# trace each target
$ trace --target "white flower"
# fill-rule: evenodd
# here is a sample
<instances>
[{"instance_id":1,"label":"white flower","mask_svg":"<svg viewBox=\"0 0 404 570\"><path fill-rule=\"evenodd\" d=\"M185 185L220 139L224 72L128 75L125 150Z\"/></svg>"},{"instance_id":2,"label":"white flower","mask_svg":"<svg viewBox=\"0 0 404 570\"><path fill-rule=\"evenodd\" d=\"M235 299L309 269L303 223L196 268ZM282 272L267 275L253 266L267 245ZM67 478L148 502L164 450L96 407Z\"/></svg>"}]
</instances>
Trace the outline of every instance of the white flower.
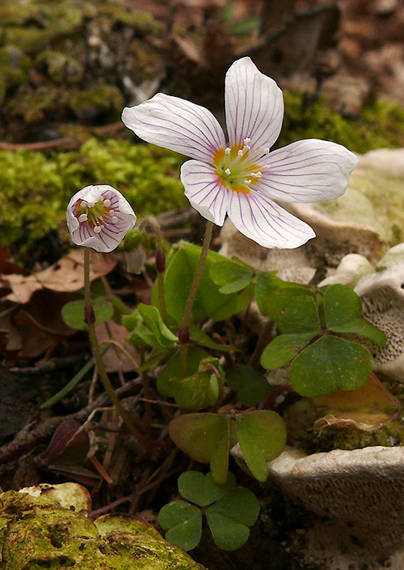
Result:
<instances>
[{"instance_id":1,"label":"white flower","mask_svg":"<svg viewBox=\"0 0 404 570\"><path fill-rule=\"evenodd\" d=\"M118 246L126 234L136 224L136 216L130 205L120 192L108 185L91 185L83 188L72 197L67 207L66 219L72 240L76 245L89 247L99 252L110 252Z\"/></svg>"},{"instance_id":2,"label":"white flower","mask_svg":"<svg viewBox=\"0 0 404 570\"><path fill-rule=\"evenodd\" d=\"M269 153L279 134L283 117L283 94L273 79L261 74L248 56L235 61L226 74L225 89L225 104L228 140L214 116L205 108L182 99L160 93L140 105L124 109L122 119L125 125L146 141L181 153L196 159L185 162L181 169L181 180L190 203L207 219L221 226L227 213L234 225L245 235L265 247L295 248L316 235L310 227L279 206L273 199L288 202L310 202L337 198L345 191L350 173L358 162L355 155L342 146L331 142L313 139L299 141Z\"/></svg>"}]
</instances>

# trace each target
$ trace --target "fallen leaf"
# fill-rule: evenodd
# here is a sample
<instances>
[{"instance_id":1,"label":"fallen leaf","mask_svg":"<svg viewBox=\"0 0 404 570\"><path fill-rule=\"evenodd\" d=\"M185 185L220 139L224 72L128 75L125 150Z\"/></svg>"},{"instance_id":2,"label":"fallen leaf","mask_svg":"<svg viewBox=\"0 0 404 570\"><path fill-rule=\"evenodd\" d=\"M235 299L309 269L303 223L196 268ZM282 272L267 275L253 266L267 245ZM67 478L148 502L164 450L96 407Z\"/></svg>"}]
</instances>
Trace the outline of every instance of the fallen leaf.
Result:
<instances>
[{"instance_id":1,"label":"fallen leaf","mask_svg":"<svg viewBox=\"0 0 404 570\"><path fill-rule=\"evenodd\" d=\"M400 408L399 402L384 386L372 372L367 381L361 388L350 391L337 391L330 394L312 399L313 404L320 413L325 414L314 423L314 430L320 432L328 426L354 428L369 432L378 430L396 417Z\"/></svg>"},{"instance_id":2,"label":"fallen leaf","mask_svg":"<svg viewBox=\"0 0 404 570\"><path fill-rule=\"evenodd\" d=\"M83 259L82 250L76 249L45 270L27 276L16 274L10 274L2 275L0 280L13 291L4 297L3 301L10 301L21 304L27 303L35 291L45 289L62 292L75 292L83 288L84 284ZM94 280L109 273L115 266L118 261L112 256L94 252L91 252L90 261L90 280Z\"/></svg>"},{"instance_id":3,"label":"fallen leaf","mask_svg":"<svg viewBox=\"0 0 404 570\"><path fill-rule=\"evenodd\" d=\"M26 274L26 271L20 266L16 263L10 259L10 251L8 247L0 244L0 274Z\"/></svg>"},{"instance_id":4,"label":"fallen leaf","mask_svg":"<svg viewBox=\"0 0 404 570\"><path fill-rule=\"evenodd\" d=\"M128 344L125 339L128 338L129 334L128 330L123 326L118 324L111 320L110 320L105 323L100 324L96 329L97 338L99 343L106 342L111 338L115 341L119 342L123 347L133 358L139 367L140 364L139 357L133 345ZM134 371L134 365L117 346L112 345L103 357L103 362L107 372L115 372L119 371L124 372Z\"/></svg>"}]
</instances>

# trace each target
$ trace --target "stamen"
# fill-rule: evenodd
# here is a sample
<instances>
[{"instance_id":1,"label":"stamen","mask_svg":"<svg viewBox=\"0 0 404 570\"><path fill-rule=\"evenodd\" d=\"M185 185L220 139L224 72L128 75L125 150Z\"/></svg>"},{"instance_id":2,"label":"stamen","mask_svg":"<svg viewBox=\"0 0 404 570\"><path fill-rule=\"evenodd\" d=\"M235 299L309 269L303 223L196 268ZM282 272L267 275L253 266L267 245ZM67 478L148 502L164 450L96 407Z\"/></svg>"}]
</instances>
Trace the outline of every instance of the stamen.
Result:
<instances>
[{"instance_id":1,"label":"stamen","mask_svg":"<svg viewBox=\"0 0 404 570\"><path fill-rule=\"evenodd\" d=\"M265 154L269 154L270 150L269 146L268 148L267 146L264 150Z\"/></svg>"},{"instance_id":2,"label":"stamen","mask_svg":"<svg viewBox=\"0 0 404 570\"><path fill-rule=\"evenodd\" d=\"M241 149L238 151L238 155L239 157L243 156L244 152L243 153L243 149Z\"/></svg>"},{"instance_id":3,"label":"stamen","mask_svg":"<svg viewBox=\"0 0 404 570\"><path fill-rule=\"evenodd\" d=\"M109 199L105 199L103 203L105 207L107 207L111 206L111 201Z\"/></svg>"},{"instance_id":4,"label":"stamen","mask_svg":"<svg viewBox=\"0 0 404 570\"><path fill-rule=\"evenodd\" d=\"M225 155L230 155L231 149L230 147L226 147L224 151L225 153Z\"/></svg>"},{"instance_id":5,"label":"stamen","mask_svg":"<svg viewBox=\"0 0 404 570\"><path fill-rule=\"evenodd\" d=\"M87 214L83 213L78 217L79 222L84 222L88 220L88 218Z\"/></svg>"},{"instance_id":6,"label":"stamen","mask_svg":"<svg viewBox=\"0 0 404 570\"><path fill-rule=\"evenodd\" d=\"M243 141L246 146L250 141L251 143L251 138L244 138L244 141Z\"/></svg>"},{"instance_id":7,"label":"stamen","mask_svg":"<svg viewBox=\"0 0 404 570\"><path fill-rule=\"evenodd\" d=\"M230 175L231 173L231 172L230 168L226 168L225 173L226 175Z\"/></svg>"},{"instance_id":8,"label":"stamen","mask_svg":"<svg viewBox=\"0 0 404 570\"><path fill-rule=\"evenodd\" d=\"M113 224L114 223L117 223L118 221L118 217L116 216L112 216L111 220Z\"/></svg>"},{"instance_id":9,"label":"stamen","mask_svg":"<svg viewBox=\"0 0 404 570\"><path fill-rule=\"evenodd\" d=\"M87 205L89 209L90 207L90 209L94 207L94 203L92 202L88 202Z\"/></svg>"},{"instance_id":10,"label":"stamen","mask_svg":"<svg viewBox=\"0 0 404 570\"><path fill-rule=\"evenodd\" d=\"M99 225L98 225L94 227L94 233L98 234L99 233L101 232L103 226Z\"/></svg>"},{"instance_id":11,"label":"stamen","mask_svg":"<svg viewBox=\"0 0 404 570\"><path fill-rule=\"evenodd\" d=\"M246 185L250 184L251 183L251 179L245 179L244 182Z\"/></svg>"}]
</instances>

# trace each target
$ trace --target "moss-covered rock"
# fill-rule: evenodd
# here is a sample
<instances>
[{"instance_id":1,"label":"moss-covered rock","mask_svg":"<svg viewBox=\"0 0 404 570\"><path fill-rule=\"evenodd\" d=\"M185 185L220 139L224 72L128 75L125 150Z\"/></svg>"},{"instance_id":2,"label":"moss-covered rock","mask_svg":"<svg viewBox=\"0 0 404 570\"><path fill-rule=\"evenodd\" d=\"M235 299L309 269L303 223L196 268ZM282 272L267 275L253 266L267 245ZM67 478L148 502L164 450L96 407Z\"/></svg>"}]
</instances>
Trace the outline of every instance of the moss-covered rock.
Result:
<instances>
[{"instance_id":1,"label":"moss-covered rock","mask_svg":"<svg viewBox=\"0 0 404 570\"><path fill-rule=\"evenodd\" d=\"M125 98L133 97L133 89L145 81L161 75L163 67L161 55L152 42L162 33L162 25L148 13L129 8L122 2L114 0L59 0L3 0L0 4L0 100L3 104L0 109L0 139L19 141L58 136L55 120L62 122L84 121L89 122L118 120ZM52 134L45 133L48 125L52 125ZM34 124L42 127L42 134L40 129L32 130Z\"/></svg>"},{"instance_id":2,"label":"moss-covered rock","mask_svg":"<svg viewBox=\"0 0 404 570\"><path fill-rule=\"evenodd\" d=\"M139 569L154 570L189 570L203 567L196 563L184 552L164 540L158 532L148 524L121 516L102 517L99 521L92 522L83 512L77 512L73 509L63 507L49 495L32 496L12 491L0 494L0 533L1 567L5 570L38 570L43 567L57 569L75 567L84 570L106 570L110 569L129 570Z\"/></svg>"}]
</instances>

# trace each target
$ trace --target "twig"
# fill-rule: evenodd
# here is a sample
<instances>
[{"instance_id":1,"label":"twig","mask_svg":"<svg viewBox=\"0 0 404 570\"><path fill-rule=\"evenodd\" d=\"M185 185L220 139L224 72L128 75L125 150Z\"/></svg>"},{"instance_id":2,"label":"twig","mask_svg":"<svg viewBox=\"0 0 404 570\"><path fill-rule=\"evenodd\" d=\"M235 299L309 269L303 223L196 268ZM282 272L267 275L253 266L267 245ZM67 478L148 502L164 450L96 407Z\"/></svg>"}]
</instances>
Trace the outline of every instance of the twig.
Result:
<instances>
[{"instance_id":1,"label":"twig","mask_svg":"<svg viewBox=\"0 0 404 570\"><path fill-rule=\"evenodd\" d=\"M83 141L81 137L76 139L72 136L70 137L64 137L48 141L43 141L32 143L16 143L0 142L0 149L3 150L17 151L21 150L36 151L55 149L58 148L73 149L80 146ZM89 129L89 135L104 136L112 135L124 128L124 123L119 122L99 127Z\"/></svg>"},{"instance_id":2,"label":"twig","mask_svg":"<svg viewBox=\"0 0 404 570\"><path fill-rule=\"evenodd\" d=\"M28 424L18 432L12 441L0 447L0 465L6 463L37 444L49 438L60 424L65 421L72 419L82 423L95 408L103 407L108 400L107 394L103 392L96 400L77 412L69 415L50 418L37 426L30 431L32 423ZM141 386L140 379L136 378L116 390L117 395L122 398L133 393L133 389L140 390Z\"/></svg>"}]
</instances>

